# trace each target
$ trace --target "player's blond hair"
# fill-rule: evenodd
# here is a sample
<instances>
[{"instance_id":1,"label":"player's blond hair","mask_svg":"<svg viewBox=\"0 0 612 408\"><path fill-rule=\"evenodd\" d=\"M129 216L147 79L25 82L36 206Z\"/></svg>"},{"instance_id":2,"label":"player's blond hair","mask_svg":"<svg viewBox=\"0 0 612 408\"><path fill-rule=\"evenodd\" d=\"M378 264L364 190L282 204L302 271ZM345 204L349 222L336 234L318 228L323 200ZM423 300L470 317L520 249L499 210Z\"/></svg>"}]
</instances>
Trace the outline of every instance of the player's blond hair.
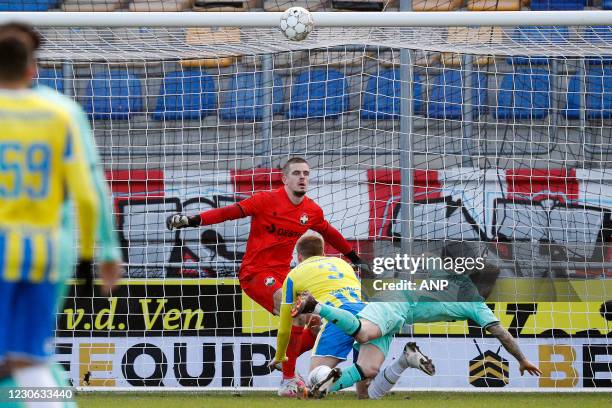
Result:
<instances>
[{"instance_id":1,"label":"player's blond hair","mask_svg":"<svg viewBox=\"0 0 612 408\"><path fill-rule=\"evenodd\" d=\"M298 255L305 259L314 256L320 256L324 255L324 242L321 236L316 235L312 235L308 234L301 237L296 244L296 248Z\"/></svg>"},{"instance_id":2,"label":"player's blond hair","mask_svg":"<svg viewBox=\"0 0 612 408\"><path fill-rule=\"evenodd\" d=\"M282 171L284 175L288 175L290 166L291 164L304 163L308 165L310 165L309 164L306 159L305 159L301 157L292 157L294 158L290 158L284 165L283 164Z\"/></svg>"}]
</instances>

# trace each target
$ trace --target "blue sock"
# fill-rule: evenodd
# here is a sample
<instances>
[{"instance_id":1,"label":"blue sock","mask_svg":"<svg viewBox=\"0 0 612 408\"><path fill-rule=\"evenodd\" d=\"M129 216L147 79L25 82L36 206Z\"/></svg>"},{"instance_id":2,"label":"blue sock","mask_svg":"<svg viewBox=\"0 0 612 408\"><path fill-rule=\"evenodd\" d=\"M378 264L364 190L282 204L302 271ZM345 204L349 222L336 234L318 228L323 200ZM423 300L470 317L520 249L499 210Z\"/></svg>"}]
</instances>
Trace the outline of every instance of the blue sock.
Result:
<instances>
[{"instance_id":1,"label":"blue sock","mask_svg":"<svg viewBox=\"0 0 612 408\"><path fill-rule=\"evenodd\" d=\"M329 392L335 392L345 388L347 388L364 379L360 367L354 364L349 367L342 370L342 374L340 378L334 383Z\"/></svg>"}]
</instances>

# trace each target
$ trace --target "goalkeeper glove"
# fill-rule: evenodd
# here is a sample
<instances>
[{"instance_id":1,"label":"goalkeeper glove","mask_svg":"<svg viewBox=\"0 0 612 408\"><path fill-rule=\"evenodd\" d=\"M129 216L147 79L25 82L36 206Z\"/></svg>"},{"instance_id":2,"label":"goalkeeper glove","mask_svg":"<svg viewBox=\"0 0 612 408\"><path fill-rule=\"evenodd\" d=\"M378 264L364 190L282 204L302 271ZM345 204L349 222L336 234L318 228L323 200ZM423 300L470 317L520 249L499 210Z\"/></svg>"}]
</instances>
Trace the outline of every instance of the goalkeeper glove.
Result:
<instances>
[{"instance_id":1,"label":"goalkeeper glove","mask_svg":"<svg viewBox=\"0 0 612 408\"><path fill-rule=\"evenodd\" d=\"M169 230L186 228L187 227L195 227L200 226L200 215L191 216L187 216L182 214L175 214L168 217L166 221L166 225Z\"/></svg>"},{"instance_id":2,"label":"goalkeeper glove","mask_svg":"<svg viewBox=\"0 0 612 408\"><path fill-rule=\"evenodd\" d=\"M78 262L76 272L76 278L83 281L83 283L77 287L77 296L80 297L90 298L93 297L94 275L93 264L92 260L88 260L80 259Z\"/></svg>"},{"instance_id":3,"label":"goalkeeper glove","mask_svg":"<svg viewBox=\"0 0 612 408\"><path fill-rule=\"evenodd\" d=\"M372 272L370 265L359 257L354 250L344 255L358 268L361 277L371 276Z\"/></svg>"}]
</instances>

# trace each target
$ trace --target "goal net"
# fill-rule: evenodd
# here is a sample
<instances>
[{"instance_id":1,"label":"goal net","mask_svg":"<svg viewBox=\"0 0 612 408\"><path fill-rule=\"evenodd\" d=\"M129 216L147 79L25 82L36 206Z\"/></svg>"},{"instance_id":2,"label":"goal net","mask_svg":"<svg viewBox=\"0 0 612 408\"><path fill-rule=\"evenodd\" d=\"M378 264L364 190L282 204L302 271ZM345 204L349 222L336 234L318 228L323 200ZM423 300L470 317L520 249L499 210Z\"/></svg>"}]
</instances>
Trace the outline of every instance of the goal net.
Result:
<instances>
[{"instance_id":1,"label":"goal net","mask_svg":"<svg viewBox=\"0 0 612 408\"><path fill-rule=\"evenodd\" d=\"M326 217L369 262L407 252L415 256L480 257L495 272L486 294L488 305L517 338L527 357L543 370L542 378L520 377L516 360L471 321L408 325L394 341L390 356L397 355L410 337L437 364L434 378L410 371L401 378L398 388L449 388L478 390L490 387L552 389L611 387L609 325L611 315L612 235L612 29L600 26L318 28L303 42L288 42L276 28L163 28L142 26L138 28L96 27L40 28L46 42L40 56L39 82L73 97L88 111L112 193L127 277L111 297L76 298L73 291L57 316L56 360L63 364L76 387L170 387L275 388L281 379L265 367L274 352L277 320L240 291L237 275L249 232L249 218L170 233L164 226L166 216L174 212L192 213L233 204L257 192L282 187L280 166L292 156L306 157L312 168L309 196L322 206ZM298 371L307 374L308 355L298 361Z\"/></svg>"}]
</instances>

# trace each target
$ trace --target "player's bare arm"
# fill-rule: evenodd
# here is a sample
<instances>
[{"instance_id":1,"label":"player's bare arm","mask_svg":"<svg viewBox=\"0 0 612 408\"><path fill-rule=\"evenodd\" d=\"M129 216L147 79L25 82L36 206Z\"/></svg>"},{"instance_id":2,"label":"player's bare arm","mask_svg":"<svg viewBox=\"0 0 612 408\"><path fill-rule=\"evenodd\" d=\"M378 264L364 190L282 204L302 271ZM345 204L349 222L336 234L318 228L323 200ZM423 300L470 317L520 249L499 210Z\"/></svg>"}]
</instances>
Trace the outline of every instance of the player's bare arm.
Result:
<instances>
[{"instance_id":1,"label":"player's bare arm","mask_svg":"<svg viewBox=\"0 0 612 408\"><path fill-rule=\"evenodd\" d=\"M497 323L488 327L487 330L496 337L508 352L518 361L520 365L519 369L522 376L526 370L532 375L541 375L540 369L528 360L520 348L516 340L501 324Z\"/></svg>"}]
</instances>

